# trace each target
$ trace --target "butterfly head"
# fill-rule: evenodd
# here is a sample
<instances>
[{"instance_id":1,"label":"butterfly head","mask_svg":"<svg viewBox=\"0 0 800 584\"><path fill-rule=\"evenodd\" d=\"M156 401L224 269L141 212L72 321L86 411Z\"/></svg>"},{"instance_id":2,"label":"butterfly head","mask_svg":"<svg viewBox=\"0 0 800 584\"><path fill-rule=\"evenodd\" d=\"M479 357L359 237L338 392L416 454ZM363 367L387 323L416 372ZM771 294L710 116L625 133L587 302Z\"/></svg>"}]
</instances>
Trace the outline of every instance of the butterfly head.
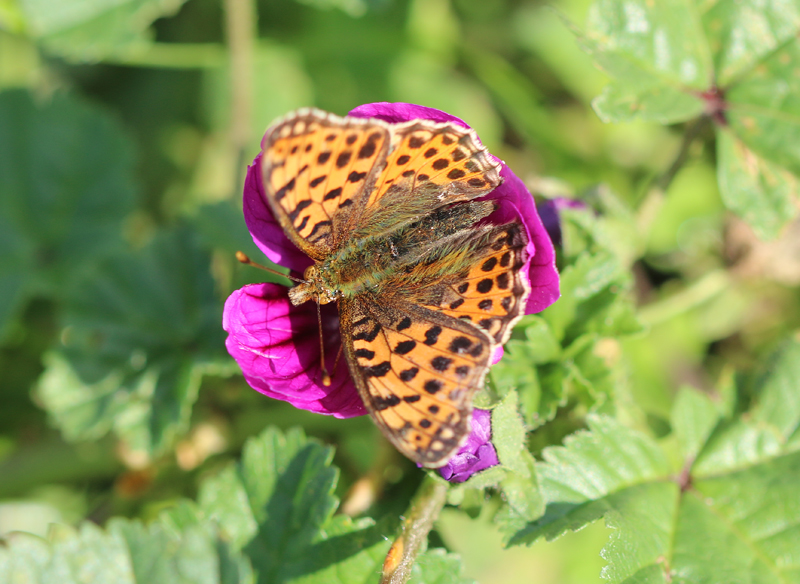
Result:
<instances>
[{"instance_id":1,"label":"butterfly head","mask_svg":"<svg viewBox=\"0 0 800 584\"><path fill-rule=\"evenodd\" d=\"M304 303L310 300L314 300L320 304L327 304L336 300L339 295L337 291L326 284L323 280L317 265L312 265L307 268L304 273L304 281L295 286L289 290L289 297L292 304L296 306Z\"/></svg>"}]
</instances>

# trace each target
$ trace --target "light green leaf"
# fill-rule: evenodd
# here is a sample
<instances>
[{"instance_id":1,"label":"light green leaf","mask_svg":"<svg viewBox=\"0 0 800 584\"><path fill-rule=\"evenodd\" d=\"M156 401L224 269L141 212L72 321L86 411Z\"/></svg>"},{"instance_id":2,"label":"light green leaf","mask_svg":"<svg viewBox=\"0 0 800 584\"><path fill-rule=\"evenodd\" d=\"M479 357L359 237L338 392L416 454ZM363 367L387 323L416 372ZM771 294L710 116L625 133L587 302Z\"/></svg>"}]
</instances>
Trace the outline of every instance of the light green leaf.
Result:
<instances>
[{"instance_id":1,"label":"light green leaf","mask_svg":"<svg viewBox=\"0 0 800 584\"><path fill-rule=\"evenodd\" d=\"M257 438L247 441L240 464L205 482L200 489L200 508L211 518L218 522L235 550L242 550L257 571L259 582L359 584L378 574L389 545L382 533L369 518L355 522L344 516L333 516L339 501L332 495L337 479L337 470L330 466L331 450L307 439L299 430L288 431L285 435L271 427Z\"/></svg>"},{"instance_id":2,"label":"light green leaf","mask_svg":"<svg viewBox=\"0 0 800 584\"><path fill-rule=\"evenodd\" d=\"M589 431L576 433L565 440L565 446L548 448L544 452L545 462L537 467L539 481L547 504L544 515L521 530L509 541L513 544L531 543L540 537L554 539L569 529L575 530L603 515L609 509L621 503L611 499L618 495L623 501L628 490L668 475L670 468L668 461L656 444L647 436L626 428L611 418L588 416Z\"/></svg>"},{"instance_id":3,"label":"light green leaf","mask_svg":"<svg viewBox=\"0 0 800 584\"><path fill-rule=\"evenodd\" d=\"M80 584L88 582L111 582L121 584L139 584L145 582L161 584L248 584L253 582L251 569L243 557L231 555L224 544L215 534L211 524L196 525L176 533L158 522L145 526L138 522L118 518L110 521L106 531L87 522L77 531L64 526L54 526L47 540L22 533L11 535L8 548L0 547L0 581L22 584Z\"/></svg>"},{"instance_id":4,"label":"light green leaf","mask_svg":"<svg viewBox=\"0 0 800 584\"><path fill-rule=\"evenodd\" d=\"M223 357L224 343L219 303L215 296L209 269L209 260L184 229L158 237L151 245L136 253L119 254L83 274L66 296L65 303L65 353L70 365L55 357L49 358L47 371L40 381L37 392L45 408L68 439L96 439L111 427L127 441L130 449L150 455L164 450L186 429L204 370Z\"/></svg>"},{"instance_id":5,"label":"light green leaf","mask_svg":"<svg viewBox=\"0 0 800 584\"><path fill-rule=\"evenodd\" d=\"M494 384L502 396L516 389L526 421L531 427L536 427L550 419L564 399L563 386L559 380L548 372L552 369L561 367L558 363L547 364L556 361L561 352L561 348L547 322L538 316L527 316L524 321L523 328L526 340L513 339L507 342L502 360L490 369Z\"/></svg>"},{"instance_id":6,"label":"light green leaf","mask_svg":"<svg viewBox=\"0 0 800 584\"><path fill-rule=\"evenodd\" d=\"M0 93L0 338L26 299L33 293L60 298L64 288L79 268L120 247L121 222L133 207L133 192L131 147L118 125L104 111L91 107L72 97L57 95L50 101L37 104L26 91L16 90Z\"/></svg>"},{"instance_id":7,"label":"light green leaf","mask_svg":"<svg viewBox=\"0 0 800 584\"><path fill-rule=\"evenodd\" d=\"M708 7L702 13L702 21L714 59L718 86L725 87L738 76L752 69L767 56L795 36L800 28L800 3L796 0L789 0L774 2L763 2L759 0L720 0L712 2L699 2L700 7Z\"/></svg>"},{"instance_id":8,"label":"light green leaf","mask_svg":"<svg viewBox=\"0 0 800 584\"><path fill-rule=\"evenodd\" d=\"M793 443L791 439L800 425L800 402L798 398L798 356L800 352L800 343L793 338L788 341L766 361L754 388L756 403L747 418L740 418L720 427L711 435L701 451L692 470L692 475L696 477L706 477L756 466L788 452L796 450L800 445Z\"/></svg>"},{"instance_id":9,"label":"light green leaf","mask_svg":"<svg viewBox=\"0 0 800 584\"><path fill-rule=\"evenodd\" d=\"M121 55L146 45L150 41L149 26L158 18L174 14L187 0L18 0L25 21L28 34L41 41L49 50L78 61L95 61L111 55Z\"/></svg>"},{"instance_id":10,"label":"light green leaf","mask_svg":"<svg viewBox=\"0 0 800 584\"><path fill-rule=\"evenodd\" d=\"M426 551L418 557L408 581L409 584L476 584L474 580L463 578L463 567L460 557L455 554L451 554L442 549L432 549Z\"/></svg>"},{"instance_id":11,"label":"light green leaf","mask_svg":"<svg viewBox=\"0 0 800 584\"><path fill-rule=\"evenodd\" d=\"M785 441L800 428L800 339L793 337L784 344L772 357L765 366L756 388L757 394L757 404L753 410L753 419L758 422L771 425Z\"/></svg>"},{"instance_id":12,"label":"light green leaf","mask_svg":"<svg viewBox=\"0 0 800 584\"><path fill-rule=\"evenodd\" d=\"M793 453L742 471L704 480L695 481L693 490L684 494L675 532L675 546L671 567L680 582L706 583L739 581L773 583L800 582L800 499L797 495L797 485L800 480L800 454Z\"/></svg>"},{"instance_id":13,"label":"light green leaf","mask_svg":"<svg viewBox=\"0 0 800 584\"><path fill-rule=\"evenodd\" d=\"M717 134L718 178L721 196L726 206L739 215L750 224L758 236L765 239L772 239L778 236L782 227L796 214L795 202L798 196L798 179L789 172L758 154L749 148L731 132L721 129Z\"/></svg>"},{"instance_id":14,"label":"light green leaf","mask_svg":"<svg viewBox=\"0 0 800 584\"><path fill-rule=\"evenodd\" d=\"M683 388L678 394L672 410L672 428L678 442L680 454L684 461L694 460L700 450L705 444L721 417L718 409L707 396L696 390L689 388Z\"/></svg>"},{"instance_id":15,"label":"light green leaf","mask_svg":"<svg viewBox=\"0 0 800 584\"><path fill-rule=\"evenodd\" d=\"M773 163L790 171L796 176L800 174L800 96L800 43L795 40L770 56L725 94L728 105L726 116L733 132L753 150ZM797 26L796 34L800 32Z\"/></svg>"},{"instance_id":16,"label":"light green leaf","mask_svg":"<svg viewBox=\"0 0 800 584\"><path fill-rule=\"evenodd\" d=\"M604 121L630 121L634 119L654 120L664 124L691 119L703 111L702 101L693 95L693 91L705 89L710 81L711 60L697 15L689 3L682 0L670 0L661 2L598 0L591 6L585 33L579 36L579 42L600 67L617 80L593 103L598 114Z\"/></svg>"}]
</instances>

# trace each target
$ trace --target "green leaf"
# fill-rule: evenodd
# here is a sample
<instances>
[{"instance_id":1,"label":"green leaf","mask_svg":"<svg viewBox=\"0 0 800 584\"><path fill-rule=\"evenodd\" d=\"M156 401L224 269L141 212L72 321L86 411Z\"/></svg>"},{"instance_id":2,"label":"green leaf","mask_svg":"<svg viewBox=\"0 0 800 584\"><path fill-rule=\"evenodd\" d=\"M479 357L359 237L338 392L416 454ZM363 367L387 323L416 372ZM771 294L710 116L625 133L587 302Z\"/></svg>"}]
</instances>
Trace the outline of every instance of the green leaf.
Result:
<instances>
[{"instance_id":1,"label":"green leaf","mask_svg":"<svg viewBox=\"0 0 800 584\"><path fill-rule=\"evenodd\" d=\"M685 580L699 583L743 581L758 582L796 582L800 576L800 552L797 544L800 531L800 500L797 496L797 485L800 478L800 454L794 453L745 470L727 475L694 482L694 490L684 494L679 515L672 568L675 572L684 576Z\"/></svg>"},{"instance_id":2,"label":"green leaf","mask_svg":"<svg viewBox=\"0 0 800 584\"><path fill-rule=\"evenodd\" d=\"M200 508L218 523L235 550L242 550L251 561L258 574L258 582L357 584L378 574L388 547L380 529L369 519L354 521L344 515L333 516L339 501L332 495L337 479L337 470L330 466L331 450L309 440L298 429L283 434L271 427L260 436L249 440L245 446L241 462L202 484L200 492Z\"/></svg>"},{"instance_id":3,"label":"green leaf","mask_svg":"<svg viewBox=\"0 0 800 584\"><path fill-rule=\"evenodd\" d=\"M683 460L694 460L700 450L704 446L721 417L718 409L707 396L691 388L684 388L678 393L672 412L672 428L679 445L679 452Z\"/></svg>"},{"instance_id":4,"label":"green leaf","mask_svg":"<svg viewBox=\"0 0 800 584\"><path fill-rule=\"evenodd\" d=\"M65 354L70 364L69 368L61 359L51 357L37 391L44 406L68 439L94 439L112 427L126 441L131 449L149 454L163 451L186 429L204 370L224 358L224 333L221 328L220 308L209 272L209 258L197 246L186 229L163 234L139 252L120 254L84 273L69 292L65 304Z\"/></svg>"},{"instance_id":5,"label":"green leaf","mask_svg":"<svg viewBox=\"0 0 800 584\"><path fill-rule=\"evenodd\" d=\"M791 172L796 176L800 174L800 88L800 77L797 73L800 68L800 42L792 37L792 42L771 54L748 74L725 93L725 100L728 105L725 115L732 131L754 151L771 162ZM788 22L792 17L790 4L794 4L795 18L800 18L800 2L793 2L781 7L781 13L785 8L788 13L779 15L782 22ZM800 20L793 25L793 37L800 34Z\"/></svg>"},{"instance_id":6,"label":"green leaf","mask_svg":"<svg viewBox=\"0 0 800 584\"><path fill-rule=\"evenodd\" d=\"M463 578L463 567L460 557L455 554L451 554L442 549L431 549L420 555L417 559L408 582L410 584L476 584L474 580Z\"/></svg>"},{"instance_id":7,"label":"green leaf","mask_svg":"<svg viewBox=\"0 0 800 584\"><path fill-rule=\"evenodd\" d=\"M758 396L757 403L752 412L754 420L760 423L769 424L784 440L788 440L800 427L800 392L798 388L800 377L800 339L793 337L774 353L765 365L755 390Z\"/></svg>"},{"instance_id":8,"label":"green leaf","mask_svg":"<svg viewBox=\"0 0 800 584\"><path fill-rule=\"evenodd\" d=\"M609 506L614 507L613 497L617 495L624 500L626 491L668 475L670 468L668 461L656 444L647 436L627 428L610 418L591 415L587 418L590 431L577 433L565 439L565 447L546 448L543 454L546 461L537 467L539 480L547 505L544 515L521 530L511 540L511 544L530 543L543 536L552 540L568 530L575 530L603 515Z\"/></svg>"},{"instance_id":9,"label":"green leaf","mask_svg":"<svg viewBox=\"0 0 800 584\"><path fill-rule=\"evenodd\" d=\"M764 158L749 148L733 134L721 129L717 132L718 178L721 196L726 206L739 215L750 224L758 236L765 239L773 239L778 236L782 228L796 214L795 201L798 195L798 179L786 170Z\"/></svg>"},{"instance_id":10,"label":"green leaf","mask_svg":"<svg viewBox=\"0 0 800 584\"><path fill-rule=\"evenodd\" d=\"M615 80L593 104L599 116L605 121L631 121L635 119L653 120L662 123L672 123L689 119L703 112L703 103L692 92L706 88L711 77L711 60L698 18L690 4L682 0L669 0L660 2L604 0L598 0L591 5L585 33L578 38L582 48L592 56L598 66L611 75Z\"/></svg>"},{"instance_id":11,"label":"green leaf","mask_svg":"<svg viewBox=\"0 0 800 584\"><path fill-rule=\"evenodd\" d=\"M120 584L138 584L144 582L163 584L244 584L253 582L252 571L244 558L231 554L222 540L217 537L211 524L194 525L176 533L158 521L146 526L139 522L116 518L103 530L93 524L85 523L77 531L65 526L53 526L47 541L21 532L13 535L9 539L7 548L0 547L0 581L24 584L49 584L55 582L66 584L80 584L86 582L112 582Z\"/></svg>"},{"instance_id":12,"label":"green leaf","mask_svg":"<svg viewBox=\"0 0 800 584\"><path fill-rule=\"evenodd\" d=\"M798 356L800 352L800 342L793 338L787 342L767 360L755 386L756 402L748 417L736 419L718 429L711 435L701 451L691 471L694 477L706 477L733 471L767 462L771 459L799 448L792 440L800 425L800 402L798 398Z\"/></svg>"},{"instance_id":13,"label":"green leaf","mask_svg":"<svg viewBox=\"0 0 800 584\"><path fill-rule=\"evenodd\" d=\"M717 406L706 396L687 388L680 392L672 414L673 437L661 446L648 437L607 418L588 416L589 430L566 438L564 447L544 449L545 462L536 467L547 505L543 516L507 534L510 544L530 543L543 536L552 539L567 530L575 530L603 516L613 532L601 555L609 562L602 575L610 582L677 582L708 583L741 581L777 583L795 581L800 575L800 555L797 550L800 501L795 495L800 473L800 446L794 438L800 425L800 406L796 397L799 340L791 338L766 362L755 384L756 403L746 416L725 421L726 406ZM671 465L664 450L677 443L682 460ZM504 528L516 526L512 520Z\"/></svg>"},{"instance_id":14,"label":"green leaf","mask_svg":"<svg viewBox=\"0 0 800 584\"><path fill-rule=\"evenodd\" d=\"M761 61L779 47L794 37L800 29L800 4L795 0L780 2L762 2L758 0L722 0L705 4L709 9L702 14L702 21L714 59L717 82L719 86L725 87L738 76L752 69Z\"/></svg>"},{"instance_id":15,"label":"green leaf","mask_svg":"<svg viewBox=\"0 0 800 584\"><path fill-rule=\"evenodd\" d=\"M119 247L122 221L132 208L134 195L130 145L116 122L105 112L66 95L56 95L48 102L37 104L26 91L17 90L0 93L0 337L29 296L39 294L59 298L75 273L83 266Z\"/></svg>"},{"instance_id":16,"label":"green leaf","mask_svg":"<svg viewBox=\"0 0 800 584\"><path fill-rule=\"evenodd\" d=\"M156 19L176 13L186 0L86 0L79 2L68 0L19 0L20 8L26 22L27 32L46 46L48 50L77 61L96 61L112 55L120 55L144 46L150 41L149 27Z\"/></svg>"},{"instance_id":17,"label":"green leaf","mask_svg":"<svg viewBox=\"0 0 800 584\"><path fill-rule=\"evenodd\" d=\"M561 348L547 322L538 316L527 316L524 320L523 329L526 340L513 339L507 342L502 360L491 368L492 381L501 394L512 393L511 389L516 389L527 424L534 428L551 419L556 409L564 400L563 385L547 372L554 367L559 368L558 364L546 365L558 360Z\"/></svg>"}]
</instances>

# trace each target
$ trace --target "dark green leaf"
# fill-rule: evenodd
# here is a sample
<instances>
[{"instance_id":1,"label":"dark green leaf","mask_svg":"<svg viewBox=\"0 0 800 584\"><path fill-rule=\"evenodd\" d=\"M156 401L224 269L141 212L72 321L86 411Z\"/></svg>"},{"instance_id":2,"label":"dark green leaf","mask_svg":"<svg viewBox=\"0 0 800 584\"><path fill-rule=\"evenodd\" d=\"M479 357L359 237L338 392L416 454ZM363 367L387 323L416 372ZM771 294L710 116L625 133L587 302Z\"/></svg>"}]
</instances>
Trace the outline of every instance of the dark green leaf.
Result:
<instances>
[{"instance_id":1,"label":"dark green leaf","mask_svg":"<svg viewBox=\"0 0 800 584\"><path fill-rule=\"evenodd\" d=\"M204 512L217 521L236 551L240 549L250 558L261 583L286 582L353 584L365 582L374 574L376 578L389 544L372 520L366 519L355 522L344 516L332 516L339 502L332 494L337 480L337 470L330 466L332 451L308 440L299 430L291 431L284 435L271 427L259 437L249 440L245 447L241 463L203 484L200 494L200 505Z\"/></svg>"},{"instance_id":2,"label":"dark green leaf","mask_svg":"<svg viewBox=\"0 0 800 584\"><path fill-rule=\"evenodd\" d=\"M35 293L58 297L80 267L119 247L122 221L133 207L132 163L129 144L116 123L104 112L65 95L57 95L48 102L37 104L26 91L0 92L0 284L0 336L27 296Z\"/></svg>"},{"instance_id":3,"label":"dark green leaf","mask_svg":"<svg viewBox=\"0 0 800 584\"><path fill-rule=\"evenodd\" d=\"M150 453L162 451L186 428L204 369L224 358L224 333L221 328L220 304L215 297L209 270L209 259L184 229L158 237L151 245L137 253L120 254L86 272L70 292L65 304L65 352L76 375L61 361L54 358L39 387L39 398L69 439L94 439L111 427L128 441L132 449Z\"/></svg>"}]
</instances>

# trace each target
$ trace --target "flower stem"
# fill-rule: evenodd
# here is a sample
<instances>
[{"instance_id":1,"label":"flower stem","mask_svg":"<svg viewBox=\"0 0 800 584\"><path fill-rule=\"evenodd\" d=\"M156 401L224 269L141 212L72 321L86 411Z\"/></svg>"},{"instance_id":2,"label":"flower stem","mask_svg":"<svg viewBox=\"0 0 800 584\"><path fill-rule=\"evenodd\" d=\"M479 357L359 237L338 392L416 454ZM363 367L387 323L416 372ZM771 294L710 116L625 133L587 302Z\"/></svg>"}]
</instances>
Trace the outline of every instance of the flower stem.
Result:
<instances>
[{"instance_id":1,"label":"flower stem","mask_svg":"<svg viewBox=\"0 0 800 584\"><path fill-rule=\"evenodd\" d=\"M231 138L236 155L238 174L234 190L238 190L243 178L244 155L250 140L253 88L252 77L254 69L254 49L257 30L257 12L254 0L225 0L226 28L230 59L231 81Z\"/></svg>"},{"instance_id":2,"label":"flower stem","mask_svg":"<svg viewBox=\"0 0 800 584\"><path fill-rule=\"evenodd\" d=\"M686 162L688 158L691 146L704 129L710 120L708 116L703 115L688 125L684 134L679 151L667 171L655 180L648 190L644 200L639 208L638 219L639 234L646 234L657 217L665 200L665 194L675 177Z\"/></svg>"},{"instance_id":3,"label":"flower stem","mask_svg":"<svg viewBox=\"0 0 800 584\"><path fill-rule=\"evenodd\" d=\"M448 488L447 484L430 476L426 475L403 521L401 532L390 548L383 565L381 584L403 584L409 580L414 561L420 552L424 551L427 545L427 536L445 503Z\"/></svg>"}]
</instances>

